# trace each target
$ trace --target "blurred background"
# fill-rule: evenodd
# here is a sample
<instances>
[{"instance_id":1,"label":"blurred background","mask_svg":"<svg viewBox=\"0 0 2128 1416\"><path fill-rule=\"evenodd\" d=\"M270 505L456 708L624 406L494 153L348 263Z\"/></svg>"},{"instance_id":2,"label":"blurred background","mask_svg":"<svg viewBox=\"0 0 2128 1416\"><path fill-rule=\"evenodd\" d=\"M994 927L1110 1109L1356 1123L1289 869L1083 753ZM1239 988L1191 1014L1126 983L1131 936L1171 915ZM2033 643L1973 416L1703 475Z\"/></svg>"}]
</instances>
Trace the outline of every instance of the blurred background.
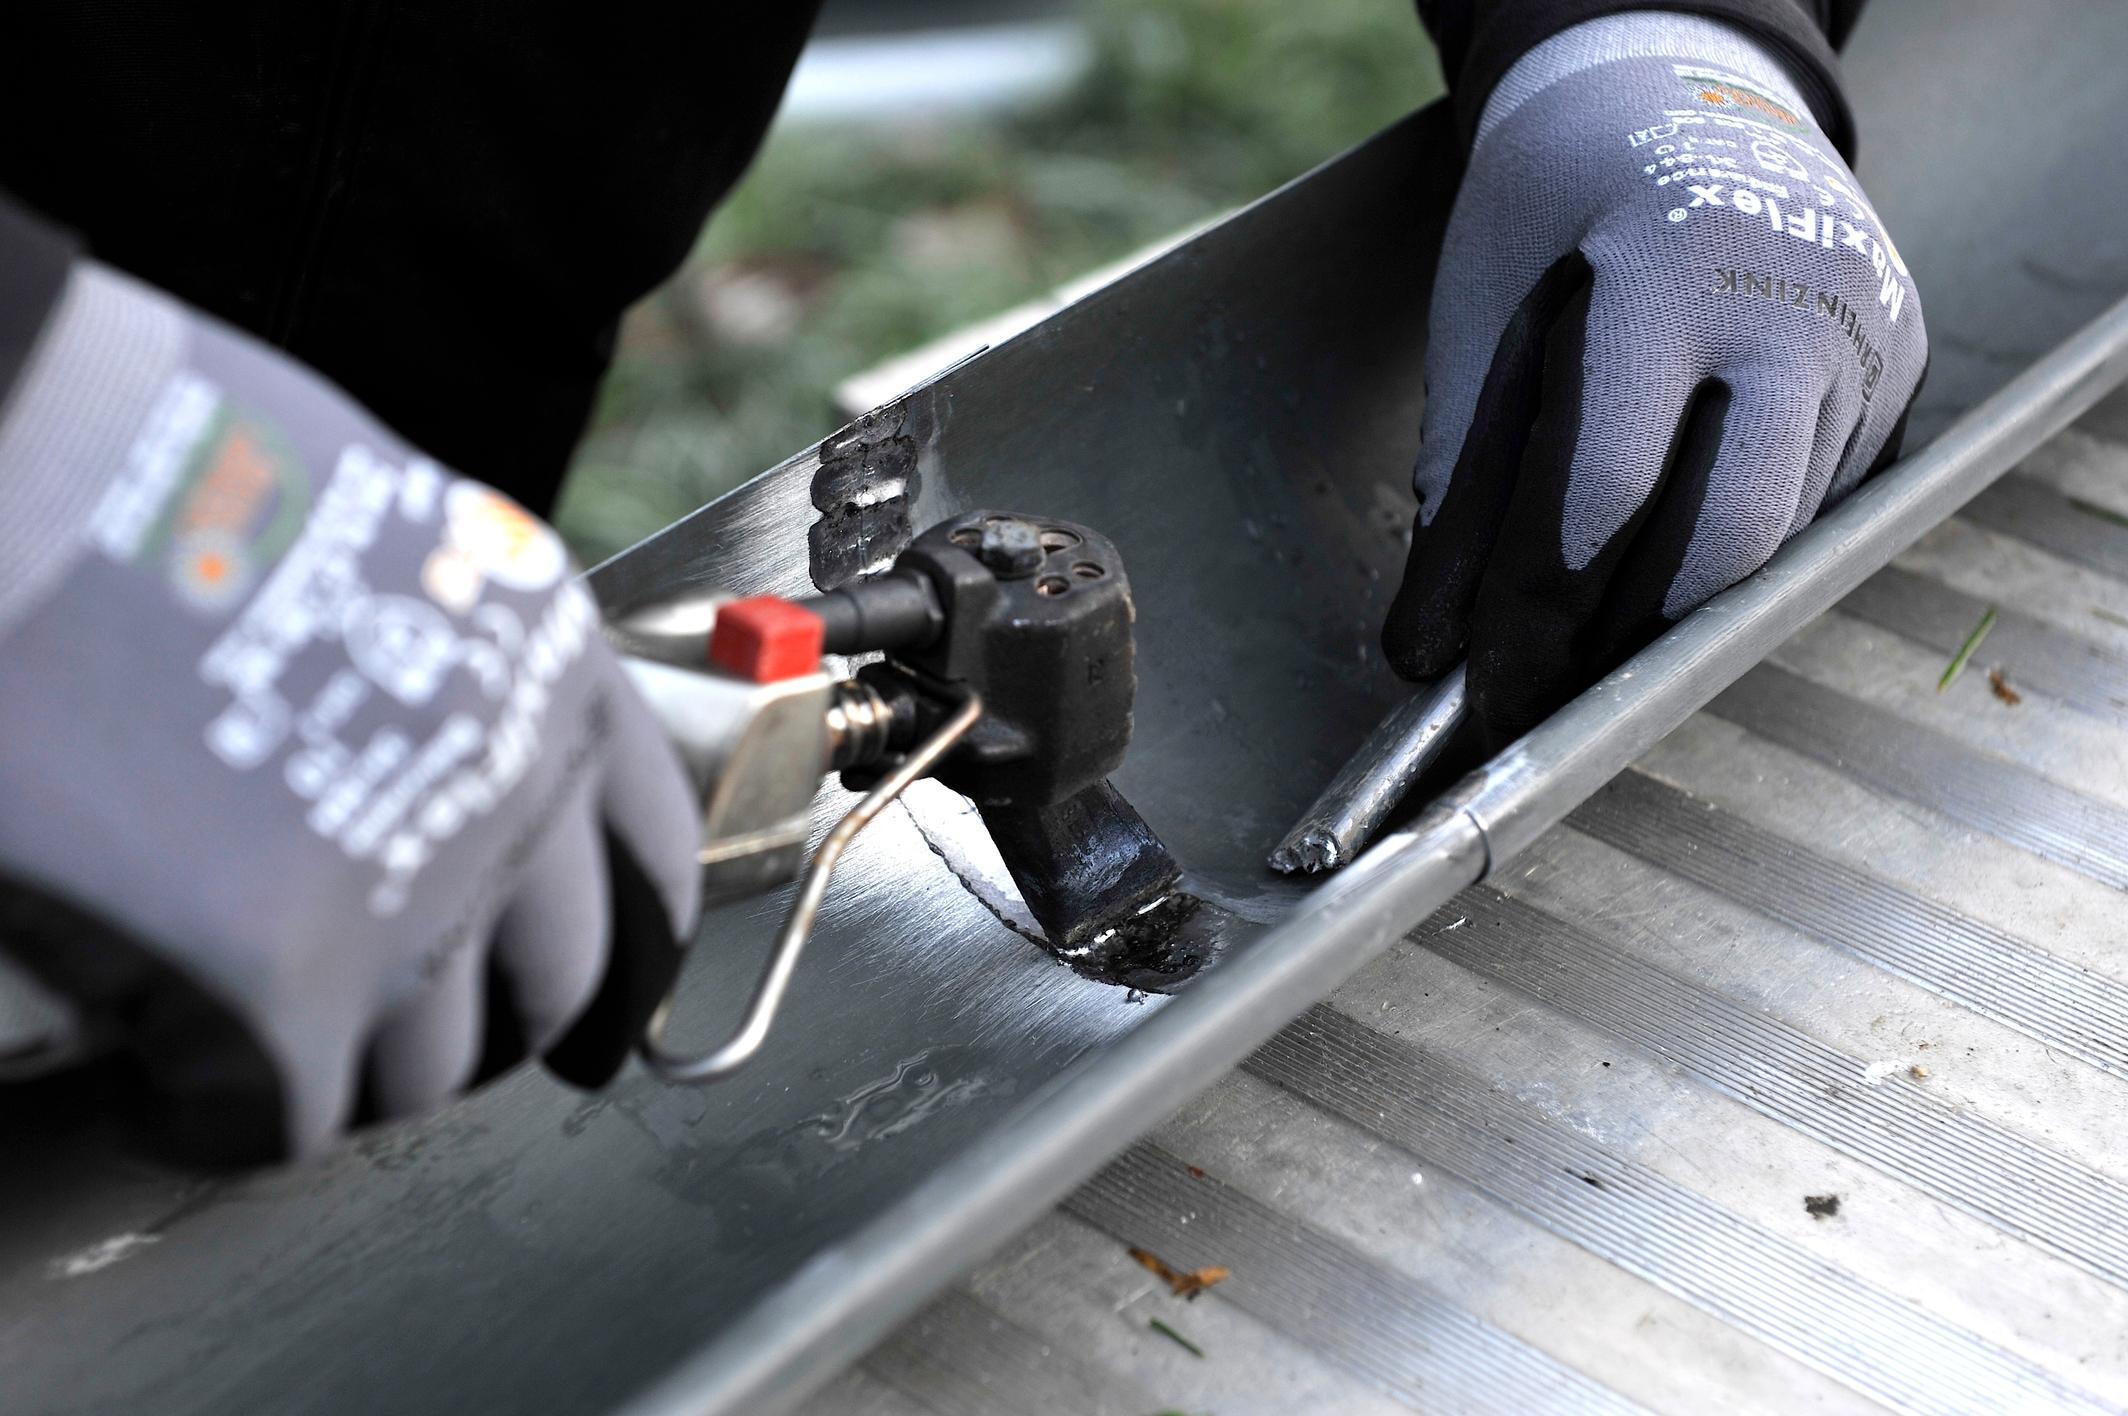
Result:
<instances>
[{"instance_id":1,"label":"blurred background","mask_svg":"<svg viewBox=\"0 0 2128 1416\"><path fill-rule=\"evenodd\" d=\"M823 436L847 420L836 408L836 386L873 366L1041 296L1270 190L1440 93L1440 72L1409 0L832 0L755 166L714 220L684 271L632 311L595 421L580 450L556 519L582 562L593 564Z\"/></svg>"}]
</instances>

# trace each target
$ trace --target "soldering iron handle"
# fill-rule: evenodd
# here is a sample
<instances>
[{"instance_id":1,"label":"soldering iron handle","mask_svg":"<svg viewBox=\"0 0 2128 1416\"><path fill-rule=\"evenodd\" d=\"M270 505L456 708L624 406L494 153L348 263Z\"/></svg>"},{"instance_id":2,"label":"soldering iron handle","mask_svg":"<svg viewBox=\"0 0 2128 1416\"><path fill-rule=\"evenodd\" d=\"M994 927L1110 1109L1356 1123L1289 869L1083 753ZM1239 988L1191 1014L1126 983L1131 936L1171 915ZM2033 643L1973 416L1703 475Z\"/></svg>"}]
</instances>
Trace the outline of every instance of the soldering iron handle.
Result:
<instances>
[{"instance_id":1,"label":"soldering iron handle","mask_svg":"<svg viewBox=\"0 0 2128 1416\"><path fill-rule=\"evenodd\" d=\"M824 652L843 655L920 649L935 641L944 630L946 615L930 582L920 573L902 570L795 602L821 619L825 627Z\"/></svg>"}]
</instances>

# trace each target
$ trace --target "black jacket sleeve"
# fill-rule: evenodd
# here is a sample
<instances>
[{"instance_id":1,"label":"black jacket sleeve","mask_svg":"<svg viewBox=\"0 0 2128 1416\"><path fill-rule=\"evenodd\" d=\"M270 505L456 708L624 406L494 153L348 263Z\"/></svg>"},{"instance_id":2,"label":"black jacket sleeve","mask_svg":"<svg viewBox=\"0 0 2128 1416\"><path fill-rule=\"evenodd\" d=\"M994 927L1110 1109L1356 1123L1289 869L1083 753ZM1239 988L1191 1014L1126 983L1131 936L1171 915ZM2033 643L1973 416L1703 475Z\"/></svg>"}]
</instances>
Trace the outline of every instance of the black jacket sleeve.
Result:
<instances>
[{"instance_id":1,"label":"black jacket sleeve","mask_svg":"<svg viewBox=\"0 0 2128 1416\"><path fill-rule=\"evenodd\" d=\"M75 249L71 238L35 217L0 193L0 412L5 409L8 396L62 290Z\"/></svg>"},{"instance_id":2,"label":"black jacket sleeve","mask_svg":"<svg viewBox=\"0 0 2128 1416\"><path fill-rule=\"evenodd\" d=\"M1461 130L1468 141L1492 89L1519 57L1549 37L1583 21L1626 10L1662 9L1702 15L1729 23L1752 34L1787 62L1824 131L1850 160L1854 149L1854 122L1841 88L1834 48L1845 39L1866 0L1416 0L1420 15L1439 50Z\"/></svg>"}]
</instances>

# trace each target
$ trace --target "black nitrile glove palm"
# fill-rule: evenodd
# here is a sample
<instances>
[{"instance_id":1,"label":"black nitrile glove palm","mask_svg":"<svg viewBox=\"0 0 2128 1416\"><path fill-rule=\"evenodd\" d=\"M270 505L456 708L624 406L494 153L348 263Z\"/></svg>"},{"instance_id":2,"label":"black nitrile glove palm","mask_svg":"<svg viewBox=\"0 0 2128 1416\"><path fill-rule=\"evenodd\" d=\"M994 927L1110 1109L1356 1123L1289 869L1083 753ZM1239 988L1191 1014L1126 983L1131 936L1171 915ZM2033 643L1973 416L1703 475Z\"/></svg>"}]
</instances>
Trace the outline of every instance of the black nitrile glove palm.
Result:
<instances>
[{"instance_id":1,"label":"black nitrile glove palm","mask_svg":"<svg viewBox=\"0 0 2128 1416\"><path fill-rule=\"evenodd\" d=\"M1427 405L1414 483L1420 502L1407 571L1382 633L1390 664L1407 679L1435 679L1467 653L1473 707L1495 746L1521 734L1667 625L1763 564L1782 542L1893 455L1924 369L1927 336L1909 275L1861 191L1778 63L1740 33L1704 19L1650 11L1617 15L1568 29L1521 59L1489 100L1446 237L1431 310Z\"/></svg>"},{"instance_id":2,"label":"black nitrile glove palm","mask_svg":"<svg viewBox=\"0 0 2128 1416\"><path fill-rule=\"evenodd\" d=\"M672 977L698 898L698 811L676 755L602 641L597 613L552 531L500 495L428 464L325 382L264 347L106 270L78 266L0 425L0 729L0 941L52 985L117 1023L143 1058L179 1142L224 1159L310 1152L361 1115L400 1115L433 1105L522 1056L540 1054L569 1079L596 1084L617 1069Z\"/></svg>"}]
</instances>

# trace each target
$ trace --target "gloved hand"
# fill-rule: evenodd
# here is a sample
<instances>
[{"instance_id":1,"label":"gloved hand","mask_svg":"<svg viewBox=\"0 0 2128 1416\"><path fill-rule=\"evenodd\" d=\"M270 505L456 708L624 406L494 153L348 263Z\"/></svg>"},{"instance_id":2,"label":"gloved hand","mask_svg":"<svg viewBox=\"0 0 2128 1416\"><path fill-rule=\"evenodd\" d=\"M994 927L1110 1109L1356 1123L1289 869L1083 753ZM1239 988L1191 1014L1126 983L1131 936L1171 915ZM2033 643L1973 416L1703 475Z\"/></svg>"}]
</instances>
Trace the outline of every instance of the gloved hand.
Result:
<instances>
[{"instance_id":1,"label":"gloved hand","mask_svg":"<svg viewBox=\"0 0 2128 1416\"><path fill-rule=\"evenodd\" d=\"M698 907L697 810L674 751L624 678L554 532L502 496L426 463L334 388L269 349L113 272L79 263L0 421L0 941L53 986L123 1025L181 1143L224 1160L310 1152L353 1121L427 1108L529 1053L586 1086L611 1076L670 982Z\"/></svg>"},{"instance_id":2,"label":"gloved hand","mask_svg":"<svg viewBox=\"0 0 2128 1416\"><path fill-rule=\"evenodd\" d=\"M1764 563L1783 541L1895 453L1926 362L1923 316L1904 262L1782 66L1740 31L1697 17L1645 11L1593 20L1558 34L1517 61L1487 102L1445 241L1431 305L1426 407L1414 480L1420 504L1406 574L1382 632L1388 661L1405 678L1434 679L1467 653L1474 707L1494 746L1521 734L1670 623Z\"/></svg>"}]
</instances>

